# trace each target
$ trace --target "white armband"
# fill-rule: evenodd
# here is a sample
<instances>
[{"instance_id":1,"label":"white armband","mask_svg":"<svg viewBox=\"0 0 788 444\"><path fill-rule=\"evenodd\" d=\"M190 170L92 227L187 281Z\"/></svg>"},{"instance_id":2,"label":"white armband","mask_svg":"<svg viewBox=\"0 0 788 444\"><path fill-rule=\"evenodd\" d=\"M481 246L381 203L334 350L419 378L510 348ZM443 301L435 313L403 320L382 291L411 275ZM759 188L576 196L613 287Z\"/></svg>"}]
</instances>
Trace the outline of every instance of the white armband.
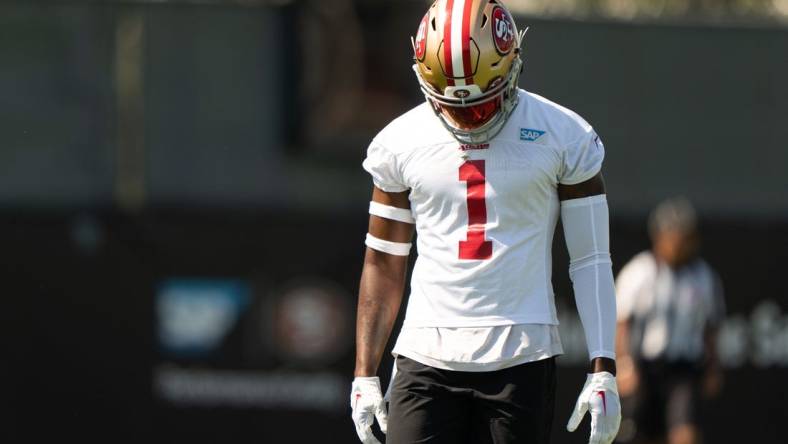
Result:
<instances>
[{"instance_id":1,"label":"white armband","mask_svg":"<svg viewBox=\"0 0 788 444\"><path fill-rule=\"evenodd\" d=\"M616 299L609 248L609 222L608 207L605 194L561 202L561 214L563 227L570 258L569 274L572 280L578 312L583 325L590 358L603 357L615 359Z\"/></svg>"},{"instance_id":2,"label":"white armband","mask_svg":"<svg viewBox=\"0 0 788 444\"><path fill-rule=\"evenodd\" d=\"M384 218L402 222L412 224L416 223L413 217L410 209L405 209L383 204L374 201L370 201L369 214Z\"/></svg>"},{"instance_id":3,"label":"white armband","mask_svg":"<svg viewBox=\"0 0 788 444\"><path fill-rule=\"evenodd\" d=\"M407 243L393 242L381 239L378 238L368 233L366 237L365 243L369 248L386 253L399 256L408 256L411 248L411 243Z\"/></svg>"}]
</instances>

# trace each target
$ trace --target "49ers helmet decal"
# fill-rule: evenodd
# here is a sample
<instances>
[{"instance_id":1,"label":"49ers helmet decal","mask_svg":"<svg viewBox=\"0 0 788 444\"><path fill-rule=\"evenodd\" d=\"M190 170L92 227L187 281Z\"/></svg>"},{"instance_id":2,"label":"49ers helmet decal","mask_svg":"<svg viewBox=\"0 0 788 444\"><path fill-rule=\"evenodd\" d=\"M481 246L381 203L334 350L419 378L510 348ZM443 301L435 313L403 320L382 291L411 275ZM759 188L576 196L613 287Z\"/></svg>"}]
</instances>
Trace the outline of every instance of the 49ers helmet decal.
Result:
<instances>
[{"instance_id":1,"label":"49ers helmet decal","mask_svg":"<svg viewBox=\"0 0 788 444\"><path fill-rule=\"evenodd\" d=\"M507 11L501 7L494 7L492 15L492 28L493 40L498 53L503 56L507 54L513 49L515 40L515 26L511 17Z\"/></svg>"},{"instance_id":2,"label":"49ers helmet decal","mask_svg":"<svg viewBox=\"0 0 788 444\"><path fill-rule=\"evenodd\" d=\"M517 82L521 69L520 46L524 33L519 33L509 12L499 0L436 0L422 19L416 35L412 41L414 52L414 69L425 97L448 130L462 143L483 143L495 136L501 129L517 104Z\"/></svg>"},{"instance_id":3,"label":"49ers helmet decal","mask_svg":"<svg viewBox=\"0 0 788 444\"><path fill-rule=\"evenodd\" d=\"M429 23L430 14L428 12L423 18L418 29L414 42L414 52L415 60L420 62L423 61L426 54L426 45L427 41L426 38L427 30Z\"/></svg>"}]
</instances>

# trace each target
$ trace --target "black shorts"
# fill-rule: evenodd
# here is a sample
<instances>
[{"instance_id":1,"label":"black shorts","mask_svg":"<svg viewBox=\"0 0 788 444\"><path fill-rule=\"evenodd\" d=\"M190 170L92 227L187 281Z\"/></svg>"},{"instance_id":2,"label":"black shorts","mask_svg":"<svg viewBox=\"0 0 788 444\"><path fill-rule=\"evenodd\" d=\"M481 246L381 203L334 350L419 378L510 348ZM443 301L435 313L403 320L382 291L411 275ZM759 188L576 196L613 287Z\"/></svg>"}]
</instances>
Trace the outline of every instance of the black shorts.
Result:
<instances>
[{"instance_id":1,"label":"black shorts","mask_svg":"<svg viewBox=\"0 0 788 444\"><path fill-rule=\"evenodd\" d=\"M554 406L556 373L554 357L547 359L490 372L463 372L443 370L427 366L402 356L398 356L396 362L398 372L394 380L389 407L389 420L386 444L442 443L451 444L543 444L549 442Z\"/></svg>"},{"instance_id":2,"label":"black shorts","mask_svg":"<svg viewBox=\"0 0 788 444\"><path fill-rule=\"evenodd\" d=\"M694 364L688 363L643 362L639 364L641 378L638 390L633 397L622 400L622 407L624 415L634 420L637 436L651 439L664 437L669 430L677 426L697 424L699 397L699 388L701 380L701 372Z\"/></svg>"}]
</instances>

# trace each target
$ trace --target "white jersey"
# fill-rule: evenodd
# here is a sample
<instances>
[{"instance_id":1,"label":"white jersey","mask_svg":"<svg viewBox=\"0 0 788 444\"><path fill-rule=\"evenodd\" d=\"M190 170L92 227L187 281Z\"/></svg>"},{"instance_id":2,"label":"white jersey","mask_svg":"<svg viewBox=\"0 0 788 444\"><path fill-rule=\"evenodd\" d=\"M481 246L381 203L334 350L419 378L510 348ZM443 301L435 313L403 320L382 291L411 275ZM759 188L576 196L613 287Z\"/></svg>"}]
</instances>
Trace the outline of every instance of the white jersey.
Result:
<instances>
[{"instance_id":1,"label":"white jersey","mask_svg":"<svg viewBox=\"0 0 788 444\"><path fill-rule=\"evenodd\" d=\"M460 144L444 127L426 103L397 118L374 138L363 165L378 188L390 192L410 191L409 197L416 226L418 256L411 280L411 290L404 327L477 327L522 324L558 324L551 281L551 252L553 235L559 212L557 184L575 184L588 180L600 171L605 149L591 126L575 113L537 95L519 90L519 103L501 132L487 144L469 146Z\"/></svg>"},{"instance_id":2,"label":"white jersey","mask_svg":"<svg viewBox=\"0 0 788 444\"><path fill-rule=\"evenodd\" d=\"M405 327L401 330L392 352L393 356L402 355L428 366L447 370L471 372L494 371L563 354L563 350L557 325L533 324L520 324L486 327Z\"/></svg>"}]
</instances>

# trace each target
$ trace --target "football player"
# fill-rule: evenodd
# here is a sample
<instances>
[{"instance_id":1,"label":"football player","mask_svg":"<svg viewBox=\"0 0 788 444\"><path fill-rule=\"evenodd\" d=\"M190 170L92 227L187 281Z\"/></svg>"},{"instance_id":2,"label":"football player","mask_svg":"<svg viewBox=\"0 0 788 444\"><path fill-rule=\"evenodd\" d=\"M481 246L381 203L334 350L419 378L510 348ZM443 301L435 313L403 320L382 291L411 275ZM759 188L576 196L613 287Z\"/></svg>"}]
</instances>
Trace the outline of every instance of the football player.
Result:
<instances>
[{"instance_id":1,"label":"football player","mask_svg":"<svg viewBox=\"0 0 788 444\"><path fill-rule=\"evenodd\" d=\"M650 442L666 442L670 444L697 444L703 440L699 424L699 406L702 396L712 398L720 392L723 376L717 350L716 336L725 314L722 283L716 272L699 254L700 235L695 210L687 198L671 198L659 204L651 214L648 227L653 249L638 254L623 267L617 278L618 310L617 353L620 364L619 378L626 422L635 438Z\"/></svg>"},{"instance_id":2,"label":"football player","mask_svg":"<svg viewBox=\"0 0 788 444\"><path fill-rule=\"evenodd\" d=\"M549 443L555 391L555 356L562 353L551 279L551 246L556 223L560 213L571 260L569 270L590 356L590 370L567 426L573 432L588 411L591 421L590 443L612 443L619 427L620 407L615 379L614 342L616 323L615 298L609 250L608 210L601 170L605 147L591 126L574 112L518 87L522 37L506 7L498 0L437 0L426 12L413 39L414 71L427 101L394 120L373 139L362 166L373 176L369 229L358 304L356 365L350 400L355 428L362 443L378 443L371 430L376 417L388 443ZM414 229L418 234L418 251L404 323L394 348L396 374L392 379L388 412L376 372L400 307Z\"/></svg>"}]
</instances>

